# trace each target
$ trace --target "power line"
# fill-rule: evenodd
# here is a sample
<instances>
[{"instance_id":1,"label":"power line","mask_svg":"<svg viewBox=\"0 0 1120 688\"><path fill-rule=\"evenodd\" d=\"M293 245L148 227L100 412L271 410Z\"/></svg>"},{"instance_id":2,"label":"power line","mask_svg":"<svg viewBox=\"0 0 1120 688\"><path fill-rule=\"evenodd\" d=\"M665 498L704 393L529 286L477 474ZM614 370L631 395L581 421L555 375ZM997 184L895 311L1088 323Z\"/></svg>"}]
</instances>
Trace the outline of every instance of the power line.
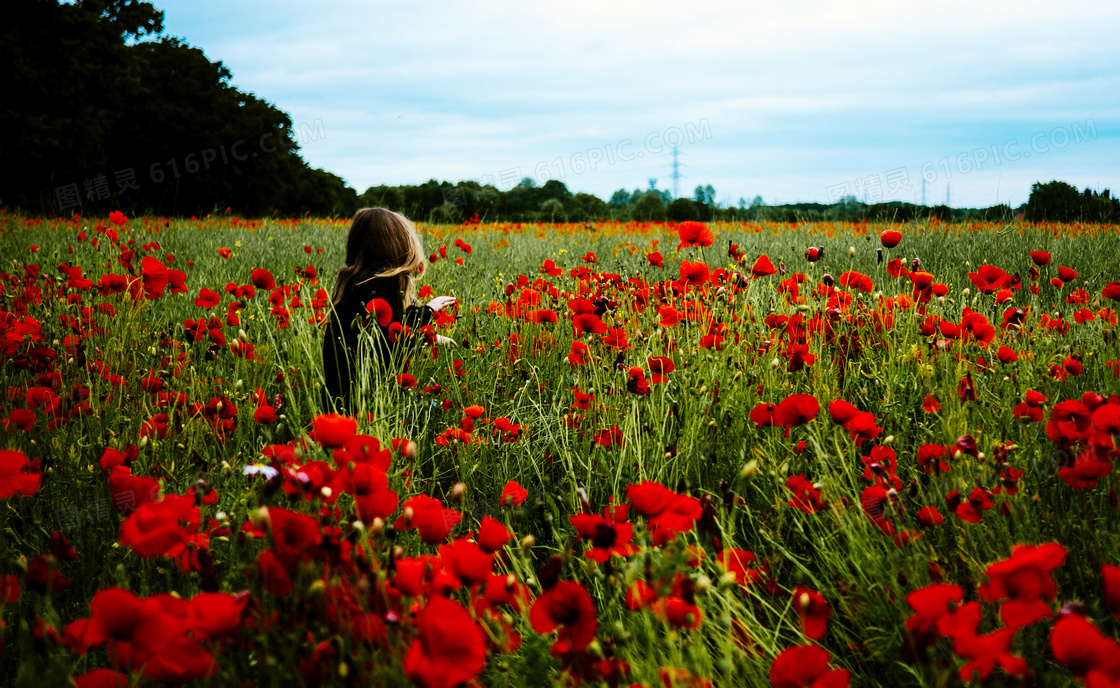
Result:
<instances>
[{"instance_id":1,"label":"power line","mask_svg":"<svg viewBox=\"0 0 1120 688\"><path fill-rule=\"evenodd\" d=\"M672 161L669 165L671 169L672 189L673 198L679 198L679 182L681 178L688 178L680 174L680 168L688 166L679 162L679 147L674 145L671 153L672 157Z\"/></svg>"}]
</instances>

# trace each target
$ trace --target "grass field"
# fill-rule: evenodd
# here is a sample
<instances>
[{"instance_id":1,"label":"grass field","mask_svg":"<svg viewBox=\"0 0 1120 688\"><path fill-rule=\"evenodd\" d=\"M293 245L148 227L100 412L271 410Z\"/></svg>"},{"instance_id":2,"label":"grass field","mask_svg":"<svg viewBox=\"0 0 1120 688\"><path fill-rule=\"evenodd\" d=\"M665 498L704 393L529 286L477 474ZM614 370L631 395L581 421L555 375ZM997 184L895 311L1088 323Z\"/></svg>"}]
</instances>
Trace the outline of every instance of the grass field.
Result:
<instances>
[{"instance_id":1,"label":"grass field","mask_svg":"<svg viewBox=\"0 0 1120 688\"><path fill-rule=\"evenodd\" d=\"M385 376L366 371L356 419L327 415L319 408L321 320L342 256L348 221L135 218L47 220L0 216L3 452L0 457L0 606L3 622L2 685L147 685L494 685L797 686L1120 685L1120 526L1115 440L1120 431L1120 346L1117 342L1120 230L1110 225L627 224L565 225L475 224L421 227L431 262L421 282L425 292L458 296L458 311L435 326L459 345L433 347L423 332L409 359Z\"/></svg>"}]
</instances>

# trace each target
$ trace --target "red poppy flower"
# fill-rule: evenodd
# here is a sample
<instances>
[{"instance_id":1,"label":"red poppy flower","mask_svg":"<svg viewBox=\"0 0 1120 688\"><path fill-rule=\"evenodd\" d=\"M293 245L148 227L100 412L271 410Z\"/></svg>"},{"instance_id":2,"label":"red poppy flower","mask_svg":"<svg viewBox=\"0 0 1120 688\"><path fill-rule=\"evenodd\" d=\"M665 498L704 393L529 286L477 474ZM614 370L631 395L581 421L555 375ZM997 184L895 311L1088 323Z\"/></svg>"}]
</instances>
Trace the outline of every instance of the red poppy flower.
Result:
<instances>
[{"instance_id":1,"label":"red poppy flower","mask_svg":"<svg viewBox=\"0 0 1120 688\"><path fill-rule=\"evenodd\" d=\"M505 525L488 515L484 515L480 522L476 539L479 545L484 552L492 553L500 550L512 539L512 534Z\"/></svg>"},{"instance_id":2,"label":"red poppy flower","mask_svg":"<svg viewBox=\"0 0 1120 688\"><path fill-rule=\"evenodd\" d=\"M777 269L773 265L767 254L761 254L751 268L751 273L754 278L764 277L773 275L777 273Z\"/></svg>"},{"instance_id":3,"label":"red poppy flower","mask_svg":"<svg viewBox=\"0 0 1120 688\"><path fill-rule=\"evenodd\" d=\"M1070 268L1062 266L1058 266L1058 277L1065 285L1073 281L1078 277L1078 273L1074 270Z\"/></svg>"},{"instance_id":4,"label":"red poppy flower","mask_svg":"<svg viewBox=\"0 0 1120 688\"><path fill-rule=\"evenodd\" d=\"M1102 633L1086 619L1076 614L1065 614L1055 623L1050 634L1050 646L1056 660L1093 688L1108 688L1120 680L1120 644Z\"/></svg>"},{"instance_id":5,"label":"red poppy flower","mask_svg":"<svg viewBox=\"0 0 1120 688\"><path fill-rule=\"evenodd\" d=\"M831 655L828 651L814 645L801 645L788 648L776 657L770 668L769 677L775 688L847 688L850 680L848 671L843 669L828 670Z\"/></svg>"},{"instance_id":6,"label":"red poppy flower","mask_svg":"<svg viewBox=\"0 0 1120 688\"><path fill-rule=\"evenodd\" d=\"M817 592L804 587L798 586L793 593L794 605L802 631L809 638L813 640L819 640L826 631L830 612L830 608L826 599Z\"/></svg>"},{"instance_id":7,"label":"red poppy flower","mask_svg":"<svg viewBox=\"0 0 1120 688\"><path fill-rule=\"evenodd\" d=\"M356 434L358 425L357 419L336 414L324 414L315 417L312 422L313 429L312 436L323 447L333 449L342 447Z\"/></svg>"},{"instance_id":8,"label":"red poppy flower","mask_svg":"<svg viewBox=\"0 0 1120 688\"><path fill-rule=\"evenodd\" d=\"M1105 602L1108 609L1120 620L1120 566L1108 564L1103 564L1102 569L1103 589Z\"/></svg>"},{"instance_id":9,"label":"red poppy flower","mask_svg":"<svg viewBox=\"0 0 1120 688\"><path fill-rule=\"evenodd\" d=\"M590 542L591 546L585 553L585 557L601 563L607 562L614 555L626 557L636 553L638 549L632 542L632 524L625 522L616 522L595 514L578 514L568 517L580 539Z\"/></svg>"},{"instance_id":10,"label":"red poppy flower","mask_svg":"<svg viewBox=\"0 0 1120 688\"><path fill-rule=\"evenodd\" d=\"M919 526L923 528L928 528L940 525L944 522L942 515L933 506L927 506L917 511L915 515Z\"/></svg>"},{"instance_id":11,"label":"red poppy flower","mask_svg":"<svg viewBox=\"0 0 1120 688\"><path fill-rule=\"evenodd\" d=\"M0 450L0 499L5 499L18 493L24 496L31 496L39 489L41 476L39 472L25 472L29 465L28 457L18 450Z\"/></svg>"},{"instance_id":12,"label":"red poppy flower","mask_svg":"<svg viewBox=\"0 0 1120 688\"><path fill-rule=\"evenodd\" d=\"M755 406L751 411L748 417L748 419L756 424L756 428L771 427L777 424L775 417L777 406L773 404L762 403Z\"/></svg>"},{"instance_id":13,"label":"red poppy flower","mask_svg":"<svg viewBox=\"0 0 1120 688\"><path fill-rule=\"evenodd\" d=\"M219 255L224 259L230 259L232 254L228 247L220 247L218 250Z\"/></svg>"},{"instance_id":14,"label":"red poppy flower","mask_svg":"<svg viewBox=\"0 0 1120 688\"><path fill-rule=\"evenodd\" d=\"M1042 599L1053 600L1057 594L1057 587L1051 575L1052 571L1065 561L1066 549L1056 542L1040 545L1020 545L1012 548L1011 557L990 565L986 571L989 581L978 589L981 599L991 602L1005 600L1000 609L1001 619L1010 627L1022 627L1052 616L1049 607Z\"/></svg>"},{"instance_id":15,"label":"red poppy flower","mask_svg":"<svg viewBox=\"0 0 1120 688\"><path fill-rule=\"evenodd\" d=\"M814 514L823 507L821 493L804 475L790 476L786 482L786 487L793 492L793 498L789 500L789 505L808 514Z\"/></svg>"},{"instance_id":16,"label":"red poppy flower","mask_svg":"<svg viewBox=\"0 0 1120 688\"><path fill-rule=\"evenodd\" d=\"M830 417L833 423L843 426L860 413L859 409L850 403L841 399L837 399L829 404L829 411Z\"/></svg>"},{"instance_id":17,"label":"red poppy flower","mask_svg":"<svg viewBox=\"0 0 1120 688\"><path fill-rule=\"evenodd\" d=\"M403 511L394 524L395 528L405 530L414 528L418 531L421 541L428 544L433 544L445 541L453 529L461 520L462 514L454 510L447 508L437 499L421 494L410 498L403 503Z\"/></svg>"},{"instance_id":18,"label":"red poppy flower","mask_svg":"<svg viewBox=\"0 0 1120 688\"><path fill-rule=\"evenodd\" d=\"M392 308L388 302L380 298L376 298L367 303L365 307L367 312L374 315L377 322L381 327L387 327L392 321L393 313Z\"/></svg>"},{"instance_id":19,"label":"red poppy flower","mask_svg":"<svg viewBox=\"0 0 1120 688\"><path fill-rule=\"evenodd\" d=\"M679 323L683 318L675 307L670 305L667 305L658 307L658 314L660 318L659 326L663 327L672 327Z\"/></svg>"},{"instance_id":20,"label":"red poppy flower","mask_svg":"<svg viewBox=\"0 0 1120 688\"><path fill-rule=\"evenodd\" d=\"M975 524L981 521L983 511L992 509L994 506L990 499L990 493L979 487L974 487L970 493L968 499L962 501L957 505L955 510L958 516L969 523Z\"/></svg>"},{"instance_id":21,"label":"red poppy flower","mask_svg":"<svg viewBox=\"0 0 1120 688\"><path fill-rule=\"evenodd\" d=\"M1010 646L1018 629L1012 628L1004 628L988 635L980 636L975 633L981 619L980 603L972 602L961 607L951 615L941 620L940 625L945 633L953 638L955 653L969 660L959 671L960 677L967 682L973 681L973 674L979 672L981 680L985 680L998 665L1012 675L1019 676L1025 674L1028 665L1022 658L1010 654Z\"/></svg>"},{"instance_id":22,"label":"red poppy flower","mask_svg":"<svg viewBox=\"0 0 1120 688\"><path fill-rule=\"evenodd\" d=\"M714 241L714 236L710 229L703 223L695 221L684 221L678 227L678 234L680 241L678 248L698 246L703 247L711 246Z\"/></svg>"},{"instance_id":23,"label":"red poppy flower","mask_svg":"<svg viewBox=\"0 0 1120 688\"><path fill-rule=\"evenodd\" d=\"M579 652L585 649L595 637L597 626L596 610L589 594L579 583L568 581L561 581L543 593L534 603L530 611L529 620L535 632L543 634L551 632L559 627L558 641L552 645L554 654L565 654L569 652Z\"/></svg>"},{"instance_id":24,"label":"red poppy flower","mask_svg":"<svg viewBox=\"0 0 1120 688\"><path fill-rule=\"evenodd\" d=\"M1047 252L1039 250L1029 252L1030 256L1034 264L1038 266L1045 266L1050 264L1051 254Z\"/></svg>"},{"instance_id":25,"label":"red poppy flower","mask_svg":"<svg viewBox=\"0 0 1120 688\"><path fill-rule=\"evenodd\" d=\"M121 526L120 537L121 546L130 548L140 557L149 558L163 555L176 556L188 539L188 535L179 522L188 518L192 511L196 509L194 497L167 495L159 501L145 504L127 517Z\"/></svg>"},{"instance_id":26,"label":"red poppy flower","mask_svg":"<svg viewBox=\"0 0 1120 688\"><path fill-rule=\"evenodd\" d=\"M26 432L32 429L35 423L35 416L34 411L27 409L17 409L10 410L9 417L3 421L5 430L10 432L16 429Z\"/></svg>"},{"instance_id":27,"label":"red poppy flower","mask_svg":"<svg viewBox=\"0 0 1120 688\"><path fill-rule=\"evenodd\" d=\"M73 680L77 688L127 688L130 684L130 676L108 669L100 668L91 670L80 676L75 676Z\"/></svg>"},{"instance_id":28,"label":"red poppy flower","mask_svg":"<svg viewBox=\"0 0 1120 688\"><path fill-rule=\"evenodd\" d=\"M291 571L308 553L309 549L318 545L323 537L318 522L312 517L280 507L273 507L268 510L269 527L272 534L272 550L280 562Z\"/></svg>"},{"instance_id":29,"label":"red poppy flower","mask_svg":"<svg viewBox=\"0 0 1120 688\"><path fill-rule=\"evenodd\" d=\"M972 272L968 274L969 278L979 291L984 294L992 294L1009 283L1011 279L1004 270L996 266L984 264L980 266L976 272Z\"/></svg>"},{"instance_id":30,"label":"red poppy flower","mask_svg":"<svg viewBox=\"0 0 1120 688\"><path fill-rule=\"evenodd\" d=\"M774 412L774 423L789 428L797 427L809 422L816 417L820 409L819 401L813 396L806 394L794 394L783 400L776 408Z\"/></svg>"},{"instance_id":31,"label":"red poppy flower","mask_svg":"<svg viewBox=\"0 0 1120 688\"><path fill-rule=\"evenodd\" d=\"M844 287L869 293L873 291L874 287L871 278L856 271L847 271L840 275L839 281L840 285Z\"/></svg>"},{"instance_id":32,"label":"red poppy flower","mask_svg":"<svg viewBox=\"0 0 1120 688\"><path fill-rule=\"evenodd\" d=\"M208 309L212 308L220 303L220 295L216 292L207 288L203 287L194 301L194 305L197 306Z\"/></svg>"},{"instance_id":33,"label":"red poppy flower","mask_svg":"<svg viewBox=\"0 0 1120 688\"><path fill-rule=\"evenodd\" d=\"M924 398L922 407L924 412L929 413L935 413L940 410L940 405L936 397L931 394Z\"/></svg>"},{"instance_id":34,"label":"red poppy flower","mask_svg":"<svg viewBox=\"0 0 1120 688\"><path fill-rule=\"evenodd\" d=\"M1107 299L1118 301L1120 301L1120 281L1108 283L1102 290L1102 296Z\"/></svg>"},{"instance_id":35,"label":"red poppy flower","mask_svg":"<svg viewBox=\"0 0 1120 688\"><path fill-rule=\"evenodd\" d=\"M491 575L494 555L484 550L477 542L473 542L464 538L460 538L447 545L440 545L439 550L439 555L448 573L456 577L463 584L469 586L487 581Z\"/></svg>"},{"instance_id":36,"label":"red poppy flower","mask_svg":"<svg viewBox=\"0 0 1120 688\"><path fill-rule=\"evenodd\" d=\"M575 332L575 336L578 337L585 333L603 334L607 332L608 326L599 317L593 313L581 313L573 316L572 320Z\"/></svg>"},{"instance_id":37,"label":"red poppy flower","mask_svg":"<svg viewBox=\"0 0 1120 688\"><path fill-rule=\"evenodd\" d=\"M632 509L646 518L657 516L666 510L677 494L655 481L643 481L642 483L629 485L627 491L628 498Z\"/></svg>"},{"instance_id":38,"label":"red poppy flower","mask_svg":"<svg viewBox=\"0 0 1120 688\"><path fill-rule=\"evenodd\" d=\"M708 266L702 262L699 261L692 263L686 260L681 262L679 270L682 279L694 286L701 286L708 282L710 275L710 270Z\"/></svg>"},{"instance_id":39,"label":"red poppy flower","mask_svg":"<svg viewBox=\"0 0 1120 688\"><path fill-rule=\"evenodd\" d=\"M824 247L809 247L804 253L806 260L810 262L817 262L823 257L824 251Z\"/></svg>"},{"instance_id":40,"label":"red poppy flower","mask_svg":"<svg viewBox=\"0 0 1120 688\"><path fill-rule=\"evenodd\" d=\"M486 648L484 635L468 611L454 601L441 596L433 596L416 617L417 636L413 641L404 660L404 670L412 680L427 688L452 688L460 684L472 682L486 664Z\"/></svg>"},{"instance_id":41,"label":"red poppy flower","mask_svg":"<svg viewBox=\"0 0 1120 688\"><path fill-rule=\"evenodd\" d=\"M670 358L662 356L655 356L648 359L649 368L652 375L650 381L653 385L669 381L667 375L675 370L675 365Z\"/></svg>"},{"instance_id":42,"label":"red poppy flower","mask_svg":"<svg viewBox=\"0 0 1120 688\"><path fill-rule=\"evenodd\" d=\"M902 238L901 232L894 230L886 230L880 234L880 240L883 246L888 249L894 248L896 246L901 242Z\"/></svg>"},{"instance_id":43,"label":"red poppy flower","mask_svg":"<svg viewBox=\"0 0 1120 688\"><path fill-rule=\"evenodd\" d=\"M520 486L520 484L514 481L509 481L504 485L499 501L500 505L505 506L519 506L524 502L528 495L528 491Z\"/></svg>"},{"instance_id":44,"label":"red poppy flower","mask_svg":"<svg viewBox=\"0 0 1120 688\"><path fill-rule=\"evenodd\" d=\"M275 279L269 271L263 268L257 268L252 271L250 276L252 284L257 288L270 291L276 289L276 284Z\"/></svg>"},{"instance_id":45,"label":"red poppy flower","mask_svg":"<svg viewBox=\"0 0 1120 688\"><path fill-rule=\"evenodd\" d=\"M620 447L624 445L624 435L618 425L612 425L611 427L599 430L595 435L593 439L595 443L608 448L615 446Z\"/></svg>"},{"instance_id":46,"label":"red poppy flower","mask_svg":"<svg viewBox=\"0 0 1120 688\"><path fill-rule=\"evenodd\" d=\"M656 251L646 255L646 257L651 267L663 267L663 258L661 253Z\"/></svg>"},{"instance_id":47,"label":"red poppy flower","mask_svg":"<svg viewBox=\"0 0 1120 688\"><path fill-rule=\"evenodd\" d=\"M151 256L145 256L141 262L141 280L133 283L132 295L134 299L139 297L139 291L142 287L145 299L152 300L161 297L169 284L169 273L165 265Z\"/></svg>"}]
</instances>

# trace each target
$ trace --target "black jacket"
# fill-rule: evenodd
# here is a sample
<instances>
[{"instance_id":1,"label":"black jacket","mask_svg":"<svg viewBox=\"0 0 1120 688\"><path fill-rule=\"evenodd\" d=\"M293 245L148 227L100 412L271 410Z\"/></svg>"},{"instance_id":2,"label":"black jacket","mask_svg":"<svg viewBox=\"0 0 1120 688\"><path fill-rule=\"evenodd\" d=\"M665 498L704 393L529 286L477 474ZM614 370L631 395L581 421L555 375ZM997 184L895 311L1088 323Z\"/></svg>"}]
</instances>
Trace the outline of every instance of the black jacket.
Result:
<instances>
[{"instance_id":1,"label":"black jacket","mask_svg":"<svg viewBox=\"0 0 1120 688\"><path fill-rule=\"evenodd\" d=\"M400 323L411 328L414 337L419 329L432 321L434 311L426 305L403 307L404 295L400 291L398 277L372 277L367 275L356 278L343 299L329 314L323 344L322 356L326 384L323 396L323 409L328 412L334 410L349 415L353 412L352 383L358 363L359 349L359 328L363 323L368 328L380 328L380 335L373 333L373 352L378 364L384 369L392 359L395 348L414 339L401 334L397 345L389 344L389 328L392 323ZM393 317L389 326L381 327L373 314L367 315L366 304L375 299L382 299L390 305ZM362 348L362 354L369 354L367 346Z\"/></svg>"}]
</instances>

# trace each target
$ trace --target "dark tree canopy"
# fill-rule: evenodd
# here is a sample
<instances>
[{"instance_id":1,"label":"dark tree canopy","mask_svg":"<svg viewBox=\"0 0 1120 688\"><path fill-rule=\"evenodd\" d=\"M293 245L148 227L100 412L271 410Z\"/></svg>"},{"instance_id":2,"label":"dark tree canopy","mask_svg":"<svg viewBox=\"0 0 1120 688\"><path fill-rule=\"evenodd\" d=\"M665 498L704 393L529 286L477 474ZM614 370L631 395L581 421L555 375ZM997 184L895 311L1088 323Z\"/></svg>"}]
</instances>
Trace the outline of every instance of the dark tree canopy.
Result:
<instances>
[{"instance_id":1,"label":"dark tree canopy","mask_svg":"<svg viewBox=\"0 0 1120 688\"><path fill-rule=\"evenodd\" d=\"M1120 223L1120 201L1112 197L1108 188L1099 193L1087 187L1082 194L1074 186L1062 181L1055 180L1047 183L1036 182L1031 188L1031 192L1025 211L1025 219L1034 222L1048 221L1055 222L1071 222Z\"/></svg>"},{"instance_id":2,"label":"dark tree canopy","mask_svg":"<svg viewBox=\"0 0 1120 688\"><path fill-rule=\"evenodd\" d=\"M0 54L6 67L1 77L5 99L0 121L10 135L0 139L3 166L0 202L28 211L53 214L122 208L130 211L182 215L199 215L228 207L248 215L289 214L348 215L356 208L356 193L335 175L309 167L299 155L290 117L270 103L229 85L230 70L177 39L162 36L162 13L149 3L132 0L84 0L75 4L61 4L54 0L17 0L19 10L7 13L0 34Z\"/></svg>"}]
</instances>

